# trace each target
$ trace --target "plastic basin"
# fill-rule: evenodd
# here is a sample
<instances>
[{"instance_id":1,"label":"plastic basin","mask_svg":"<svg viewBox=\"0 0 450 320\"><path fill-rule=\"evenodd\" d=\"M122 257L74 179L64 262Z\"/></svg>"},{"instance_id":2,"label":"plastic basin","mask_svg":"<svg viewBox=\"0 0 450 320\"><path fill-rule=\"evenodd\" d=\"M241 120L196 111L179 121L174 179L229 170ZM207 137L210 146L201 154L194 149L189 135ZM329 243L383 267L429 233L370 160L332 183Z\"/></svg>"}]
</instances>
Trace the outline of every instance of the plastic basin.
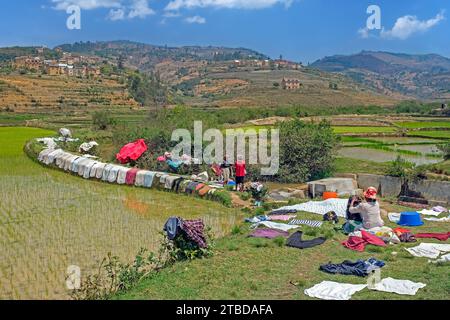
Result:
<instances>
[{"instance_id":1,"label":"plastic basin","mask_svg":"<svg viewBox=\"0 0 450 320\"><path fill-rule=\"evenodd\" d=\"M422 220L421 219L420 214L417 212L402 212L399 220L398 225L405 226L420 226L424 224Z\"/></svg>"}]
</instances>

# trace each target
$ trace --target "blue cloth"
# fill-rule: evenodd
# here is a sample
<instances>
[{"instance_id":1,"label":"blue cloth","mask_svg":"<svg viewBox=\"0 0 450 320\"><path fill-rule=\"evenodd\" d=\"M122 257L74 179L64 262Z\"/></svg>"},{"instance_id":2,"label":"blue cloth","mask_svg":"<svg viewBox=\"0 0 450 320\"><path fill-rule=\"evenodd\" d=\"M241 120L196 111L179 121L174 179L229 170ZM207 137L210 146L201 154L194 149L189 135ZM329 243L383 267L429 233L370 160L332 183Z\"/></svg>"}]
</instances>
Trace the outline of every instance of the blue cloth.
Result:
<instances>
[{"instance_id":1,"label":"blue cloth","mask_svg":"<svg viewBox=\"0 0 450 320\"><path fill-rule=\"evenodd\" d=\"M151 188L153 183L153 179L154 179L156 173L154 172L149 172L145 174L144 178L144 182L143 186L149 188Z\"/></svg>"},{"instance_id":2,"label":"blue cloth","mask_svg":"<svg viewBox=\"0 0 450 320\"><path fill-rule=\"evenodd\" d=\"M180 166L181 166L182 162L180 161L167 160L166 162L172 170L177 171Z\"/></svg>"},{"instance_id":3,"label":"blue cloth","mask_svg":"<svg viewBox=\"0 0 450 320\"><path fill-rule=\"evenodd\" d=\"M83 160L85 160L85 158L81 157L77 159L72 162L71 167L71 171L77 173L78 173L79 165L79 163Z\"/></svg>"},{"instance_id":4,"label":"blue cloth","mask_svg":"<svg viewBox=\"0 0 450 320\"><path fill-rule=\"evenodd\" d=\"M319 270L329 273L334 274L353 275L363 277L367 276L374 270L382 267L386 264L382 261L374 258L371 258L365 261L363 260L358 260L354 262L347 260L339 264L331 264L331 263L319 266Z\"/></svg>"},{"instance_id":5,"label":"blue cloth","mask_svg":"<svg viewBox=\"0 0 450 320\"><path fill-rule=\"evenodd\" d=\"M107 181L108 179L109 173L111 169L114 166L110 164L107 164L104 169L102 175L102 181Z\"/></svg>"},{"instance_id":6,"label":"blue cloth","mask_svg":"<svg viewBox=\"0 0 450 320\"><path fill-rule=\"evenodd\" d=\"M169 240L174 240L180 231L182 222L179 217L170 217L167 221L164 226L163 231L165 231Z\"/></svg>"}]
</instances>

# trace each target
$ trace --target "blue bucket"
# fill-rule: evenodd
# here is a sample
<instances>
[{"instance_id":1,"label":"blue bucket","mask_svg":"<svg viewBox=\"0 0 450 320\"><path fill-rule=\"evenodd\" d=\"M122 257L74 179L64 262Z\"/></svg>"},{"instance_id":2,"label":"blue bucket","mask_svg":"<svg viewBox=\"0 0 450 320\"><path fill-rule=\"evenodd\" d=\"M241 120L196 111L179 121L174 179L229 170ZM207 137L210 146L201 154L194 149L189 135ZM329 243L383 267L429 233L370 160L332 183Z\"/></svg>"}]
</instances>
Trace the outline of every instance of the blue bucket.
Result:
<instances>
[{"instance_id":1,"label":"blue bucket","mask_svg":"<svg viewBox=\"0 0 450 320\"><path fill-rule=\"evenodd\" d=\"M424 224L420 217L420 214L417 212L402 212L401 215L398 225L405 226L412 226L412 227L416 226L420 226Z\"/></svg>"}]
</instances>

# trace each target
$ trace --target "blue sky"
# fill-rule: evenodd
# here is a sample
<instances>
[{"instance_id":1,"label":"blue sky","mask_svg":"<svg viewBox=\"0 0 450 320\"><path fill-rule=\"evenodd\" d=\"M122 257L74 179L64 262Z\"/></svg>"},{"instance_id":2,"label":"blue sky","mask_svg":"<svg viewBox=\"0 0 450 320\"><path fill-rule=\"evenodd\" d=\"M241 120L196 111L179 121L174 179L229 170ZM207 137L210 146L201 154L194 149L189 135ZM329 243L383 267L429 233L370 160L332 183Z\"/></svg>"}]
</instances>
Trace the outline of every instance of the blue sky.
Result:
<instances>
[{"instance_id":1,"label":"blue sky","mask_svg":"<svg viewBox=\"0 0 450 320\"><path fill-rule=\"evenodd\" d=\"M378 50L409 53L436 53L450 57L450 1L445 0L231 0L17 0L2 2L0 14L0 46L23 45L45 45L52 47L60 44L78 41L115 40L123 39L153 44L174 46L189 45L220 45L234 47L248 47L278 58L280 54L289 59L306 63L332 54L350 54L365 50ZM66 10L69 5L78 5L81 9L81 30L69 30L66 26L67 15ZM369 5L377 5L381 10L381 30L366 30L366 22L369 16L366 11Z\"/></svg>"}]
</instances>

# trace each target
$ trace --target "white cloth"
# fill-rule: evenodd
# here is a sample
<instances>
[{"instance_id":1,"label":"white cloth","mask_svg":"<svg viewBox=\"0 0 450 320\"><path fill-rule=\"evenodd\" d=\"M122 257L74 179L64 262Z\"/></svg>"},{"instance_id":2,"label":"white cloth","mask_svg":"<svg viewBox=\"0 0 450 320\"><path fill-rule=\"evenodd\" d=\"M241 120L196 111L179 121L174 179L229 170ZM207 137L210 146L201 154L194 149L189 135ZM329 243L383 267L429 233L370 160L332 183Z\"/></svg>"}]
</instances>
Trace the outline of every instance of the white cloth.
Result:
<instances>
[{"instance_id":1,"label":"white cloth","mask_svg":"<svg viewBox=\"0 0 450 320\"><path fill-rule=\"evenodd\" d=\"M446 255L442 255L439 259L435 260L429 260L428 262L434 263L445 262L450 262L450 254L444 254Z\"/></svg>"},{"instance_id":2,"label":"white cloth","mask_svg":"<svg viewBox=\"0 0 450 320\"><path fill-rule=\"evenodd\" d=\"M374 287L369 287L370 290L374 290L379 291L394 293L402 295L415 295L419 289L424 288L427 284L413 282L409 280L401 280L395 279L388 277L375 284Z\"/></svg>"},{"instance_id":3,"label":"white cloth","mask_svg":"<svg viewBox=\"0 0 450 320\"><path fill-rule=\"evenodd\" d=\"M424 257L432 259L434 259L438 258L441 253L445 253L450 252L450 244L446 244L426 243L421 243L418 246L410 248L404 248L415 257Z\"/></svg>"},{"instance_id":4,"label":"white cloth","mask_svg":"<svg viewBox=\"0 0 450 320\"><path fill-rule=\"evenodd\" d=\"M418 212L423 215L427 215L438 216L440 215L440 212L437 212L433 210L424 209L420 211L418 211Z\"/></svg>"},{"instance_id":5,"label":"white cloth","mask_svg":"<svg viewBox=\"0 0 450 320\"><path fill-rule=\"evenodd\" d=\"M119 170L117 177L117 183L120 184L125 184L126 182L126 178L127 174L130 169L125 167L120 167Z\"/></svg>"},{"instance_id":6,"label":"white cloth","mask_svg":"<svg viewBox=\"0 0 450 320\"><path fill-rule=\"evenodd\" d=\"M87 153L94 148L98 146L98 143L94 141L93 141L86 143L86 142L80 145L79 150L80 153Z\"/></svg>"},{"instance_id":7,"label":"white cloth","mask_svg":"<svg viewBox=\"0 0 450 320\"><path fill-rule=\"evenodd\" d=\"M72 138L72 134L70 130L66 128L61 128L59 131L59 133L62 137L67 138Z\"/></svg>"},{"instance_id":8,"label":"white cloth","mask_svg":"<svg viewBox=\"0 0 450 320\"><path fill-rule=\"evenodd\" d=\"M43 163L47 165L53 164L53 163L55 160L56 156L57 156L65 151L61 150L63 149L57 149L44 156L44 158Z\"/></svg>"},{"instance_id":9,"label":"white cloth","mask_svg":"<svg viewBox=\"0 0 450 320\"><path fill-rule=\"evenodd\" d=\"M45 159L47 159L47 157L50 153L54 151L53 149L45 149L41 151L38 157L38 161L40 162L44 162Z\"/></svg>"},{"instance_id":10,"label":"white cloth","mask_svg":"<svg viewBox=\"0 0 450 320\"><path fill-rule=\"evenodd\" d=\"M435 222L450 222L450 214L448 217L438 218L433 217L429 218L424 218L424 220Z\"/></svg>"},{"instance_id":11,"label":"white cloth","mask_svg":"<svg viewBox=\"0 0 450 320\"><path fill-rule=\"evenodd\" d=\"M399 213L388 213L388 217L391 222L398 223L400 220L401 214Z\"/></svg>"},{"instance_id":12,"label":"white cloth","mask_svg":"<svg viewBox=\"0 0 450 320\"><path fill-rule=\"evenodd\" d=\"M261 225L266 226L266 227L280 230L285 231L289 231L289 230L298 228L301 226L295 225L291 225L282 223L278 223L269 221L261 221L257 223L256 223L251 226L252 228L256 228L260 226Z\"/></svg>"},{"instance_id":13,"label":"white cloth","mask_svg":"<svg viewBox=\"0 0 450 320\"><path fill-rule=\"evenodd\" d=\"M143 187L144 186L145 176L146 174L150 173L150 171L144 170L139 170L136 175L135 186L139 187Z\"/></svg>"},{"instance_id":14,"label":"white cloth","mask_svg":"<svg viewBox=\"0 0 450 320\"><path fill-rule=\"evenodd\" d=\"M89 179L91 177L91 173L92 169L98 162L94 161L92 161L87 165L86 166L85 171L83 177L85 179Z\"/></svg>"},{"instance_id":15,"label":"white cloth","mask_svg":"<svg viewBox=\"0 0 450 320\"><path fill-rule=\"evenodd\" d=\"M47 149L53 149L53 150L57 148L57 143L52 139L54 138L38 138L37 141L44 144L45 145Z\"/></svg>"},{"instance_id":16,"label":"white cloth","mask_svg":"<svg viewBox=\"0 0 450 320\"><path fill-rule=\"evenodd\" d=\"M301 204L279 208L279 210L293 210L309 212L318 214L323 215L333 210L337 215L341 217L345 217L348 203L348 199L329 199L324 201L311 201Z\"/></svg>"},{"instance_id":17,"label":"white cloth","mask_svg":"<svg viewBox=\"0 0 450 320\"><path fill-rule=\"evenodd\" d=\"M99 176L98 178L100 179L102 176L102 167L103 169L106 164L105 163L97 162L92 168L90 172L90 178L97 178L97 172Z\"/></svg>"},{"instance_id":18,"label":"white cloth","mask_svg":"<svg viewBox=\"0 0 450 320\"><path fill-rule=\"evenodd\" d=\"M366 284L362 284L358 285L350 284L340 283L329 281L324 281L318 284L317 284L311 288L305 290L304 293L309 296L312 297L327 300L349 300L353 294L362 290L368 286Z\"/></svg>"}]
</instances>

